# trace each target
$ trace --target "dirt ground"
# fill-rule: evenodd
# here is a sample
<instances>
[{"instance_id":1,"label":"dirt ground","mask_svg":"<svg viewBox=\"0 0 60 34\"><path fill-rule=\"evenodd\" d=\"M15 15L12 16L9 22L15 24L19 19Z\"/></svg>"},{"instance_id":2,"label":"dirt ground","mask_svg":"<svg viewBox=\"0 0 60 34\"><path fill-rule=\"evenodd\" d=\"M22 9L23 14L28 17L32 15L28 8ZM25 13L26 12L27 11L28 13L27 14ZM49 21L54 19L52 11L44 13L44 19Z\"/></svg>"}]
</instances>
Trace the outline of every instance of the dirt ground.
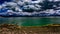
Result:
<instances>
[{"instance_id":1,"label":"dirt ground","mask_svg":"<svg viewBox=\"0 0 60 34\"><path fill-rule=\"evenodd\" d=\"M26 27L21 26L21 27L16 25L12 25L2 24L4 25L0 25L0 34L60 34L60 26L58 25L54 25L50 26L52 25L46 26L34 26L30 27L32 26Z\"/></svg>"}]
</instances>

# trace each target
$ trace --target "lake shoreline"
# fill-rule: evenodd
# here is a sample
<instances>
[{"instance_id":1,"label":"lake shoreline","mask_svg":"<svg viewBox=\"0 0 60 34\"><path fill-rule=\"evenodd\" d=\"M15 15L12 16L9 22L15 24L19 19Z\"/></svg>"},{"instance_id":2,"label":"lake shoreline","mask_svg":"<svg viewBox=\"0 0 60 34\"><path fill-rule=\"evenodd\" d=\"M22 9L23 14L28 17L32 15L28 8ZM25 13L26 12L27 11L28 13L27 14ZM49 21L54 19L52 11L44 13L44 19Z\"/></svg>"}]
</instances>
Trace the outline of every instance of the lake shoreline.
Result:
<instances>
[{"instance_id":1,"label":"lake shoreline","mask_svg":"<svg viewBox=\"0 0 60 34\"><path fill-rule=\"evenodd\" d=\"M8 24L10 25L6 24L2 24L1 26L0 24L0 30L1 34L3 34L4 31L5 34L9 33L8 34L10 33L15 34L13 33L24 34L60 34L60 24L52 24L48 26L46 26L38 27L40 26L36 27L24 27L20 26L20 28L18 25ZM8 32L7 33L7 31L8 31Z\"/></svg>"}]
</instances>

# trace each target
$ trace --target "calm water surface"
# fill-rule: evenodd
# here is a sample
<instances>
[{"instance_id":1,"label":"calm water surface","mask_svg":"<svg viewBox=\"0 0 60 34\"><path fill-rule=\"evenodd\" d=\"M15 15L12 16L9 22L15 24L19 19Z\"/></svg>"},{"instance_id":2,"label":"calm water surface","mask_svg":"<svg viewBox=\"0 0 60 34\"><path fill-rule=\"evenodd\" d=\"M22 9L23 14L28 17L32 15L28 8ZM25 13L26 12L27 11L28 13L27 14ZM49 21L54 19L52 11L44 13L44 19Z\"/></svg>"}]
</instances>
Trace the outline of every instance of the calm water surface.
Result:
<instances>
[{"instance_id":1,"label":"calm water surface","mask_svg":"<svg viewBox=\"0 0 60 34\"><path fill-rule=\"evenodd\" d=\"M49 18L37 17L11 17L9 18L5 17L7 18L0 17L0 24L16 24L20 26L41 26L49 24L60 24L60 18L52 17L54 18Z\"/></svg>"}]
</instances>

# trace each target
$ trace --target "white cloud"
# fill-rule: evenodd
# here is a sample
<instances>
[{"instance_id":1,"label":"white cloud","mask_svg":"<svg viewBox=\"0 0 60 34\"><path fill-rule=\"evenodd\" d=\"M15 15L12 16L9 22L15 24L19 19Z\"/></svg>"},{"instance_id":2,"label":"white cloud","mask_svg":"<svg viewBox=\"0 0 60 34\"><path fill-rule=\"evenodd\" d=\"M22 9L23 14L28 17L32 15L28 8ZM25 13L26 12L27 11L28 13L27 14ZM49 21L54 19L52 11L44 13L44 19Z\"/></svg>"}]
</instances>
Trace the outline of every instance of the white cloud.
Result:
<instances>
[{"instance_id":1,"label":"white cloud","mask_svg":"<svg viewBox=\"0 0 60 34\"><path fill-rule=\"evenodd\" d=\"M9 15L13 15L14 11L12 10L7 10L6 14L7 12Z\"/></svg>"},{"instance_id":2,"label":"white cloud","mask_svg":"<svg viewBox=\"0 0 60 34\"><path fill-rule=\"evenodd\" d=\"M13 2L7 2L6 5L11 6L17 6L17 4Z\"/></svg>"},{"instance_id":3,"label":"white cloud","mask_svg":"<svg viewBox=\"0 0 60 34\"><path fill-rule=\"evenodd\" d=\"M15 7L15 11L17 11L21 12L23 10L19 8L21 7Z\"/></svg>"},{"instance_id":4,"label":"white cloud","mask_svg":"<svg viewBox=\"0 0 60 34\"><path fill-rule=\"evenodd\" d=\"M18 1L17 4L21 6L25 5L24 4L24 2Z\"/></svg>"},{"instance_id":5,"label":"white cloud","mask_svg":"<svg viewBox=\"0 0 60 34\"><path fill-rule=\"evenodd\" d=\"M6 4L2 4L2 7L8 6Z\"/></svg>"},{"instance_id":6,"label":"white cloud","mask_svg":"<svg viewBox=\"0 0 60 34\"><path fill-rule=\"evenodd\" d=\"M55 12L55 10L51 9L47 9L46 11L47 13L54 14Z\"/></svg>"},{"instance_id":7,"label":"white cloud","mask_svg":"<svg viewBox=\"0 0 60 34\"><path fill-rule=\"evenodd\" d=\"M12 10L7 10L8 14L9 13L15 12Z\"/></svg>"},{"instance_id":8,"label":"white cloud","mask_svg":"<svg viewBox=\"0 0 60 34\"><path fill-rule=\"evenodd\" d=\"M53 0L54 2L59 1L60 1L60 0Z\"/></svg>"},{"instance_id":9,"label":"white cloud","mask_svg":"<svg viewBox=\"0 0 60 34\"><path fill-rule=\"evenodd\" d=\"M50 0L48 1L52 1L54 0Z\"/></svg>"},{"instance_id":10,"label":"white cloud","mask_svg":"<svg viewBox=\"0 0 60 34\"><path fill-rule=\"evenodd\" d=\"M32 0L23 0L23 2L30 2Z\"/></svg>"},{"instance_id":11,"label":"white cloud","mask_svg":"<svg viewBox=\"0 0 60 34\"><path fill-rule=\"evenodd\" d=\"M3 8L0 4L0 10Z\"/></svg>"}]
</instances>

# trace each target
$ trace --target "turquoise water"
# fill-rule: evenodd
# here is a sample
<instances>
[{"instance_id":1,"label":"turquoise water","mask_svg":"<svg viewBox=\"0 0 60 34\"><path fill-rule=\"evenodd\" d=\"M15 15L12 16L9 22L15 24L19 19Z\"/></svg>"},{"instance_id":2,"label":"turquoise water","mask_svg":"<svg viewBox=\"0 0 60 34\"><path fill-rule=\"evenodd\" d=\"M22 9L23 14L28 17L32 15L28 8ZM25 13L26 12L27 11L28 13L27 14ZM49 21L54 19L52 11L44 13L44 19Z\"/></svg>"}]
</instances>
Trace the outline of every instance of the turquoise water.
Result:
<instances>
[{"instance_id":1,"label":"turquoise water","mask_svg":"<svg viewBox=\"0 0 60 34\"><path fill-rule=\"evenodd\" d=\"M41 26L49 24L60 24L60 18L56 18L56 17L51 18L45 17L46 18L42 17L11 17L9 18L5 17L7 18L1 17L0 18L0 24L16 24L20 26Z\"/></svg>"}]
</instances>

